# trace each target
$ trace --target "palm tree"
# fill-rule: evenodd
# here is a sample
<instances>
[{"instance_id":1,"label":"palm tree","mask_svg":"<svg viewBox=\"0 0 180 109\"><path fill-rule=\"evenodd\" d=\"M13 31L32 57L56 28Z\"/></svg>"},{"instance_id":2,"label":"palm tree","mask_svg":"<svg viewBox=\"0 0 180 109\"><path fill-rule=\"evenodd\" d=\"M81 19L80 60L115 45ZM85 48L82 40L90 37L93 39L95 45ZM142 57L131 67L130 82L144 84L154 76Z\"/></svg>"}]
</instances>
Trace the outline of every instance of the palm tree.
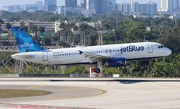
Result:
<instances>
[{"instance_id":1,"label":"palm tree","mask_svg":"<svg viewBox=\"0 0 180 109\"><path fill-rule=\"evenodd\" d=\"M38 29L37 26L32 25L31 24L30 29L34 34L33 37L35 38L36 42L38 42L38 38L37 33Z\"/></svg>"},{"instance_id":2,"label":"palm tree","mask_svg":"<svg viewBox=\"0 0 180 109\"><path fill-rule=\"evenodd\" d=\"M78 26L74 24L73 29L75 32L74 39L73 37L74 44L78 45L78 40L77 36Z\"/></svg>"},{"instance_id":3,"label":"palm tree","mask_svg":"<svg viewBox=\"0 0 180 109\"><path fill-rule=\"evenodd\" d=\"M20 24L21 28L23 28L25 32L28 32L28 26L25 25L25 22L21 22Z\"/></svg>"},{"instance_id":4,"label":"palm tree","mask_svg":"<svg viewBox=\"0 0 180 109\"><path fill-rule=\"evenodd\" d=\"M74 35L71 30L75 28L76 29L77 29L77 25L76 27L75 23L70 23L69 26L69 42L72 47L74 44L75 39Z\"/></svg>"},{"instance_id":5,"label":"palm tree","mask_svg":"<svg viewBox=\"0 0 180 109\"><path fill-rule=\"evenodd\" d=\"M11 25L8 21L8 23L6 23L6 27L4 28L8 29L9 34L11 37L11 34L9 30L11 29Z\"/></svg>"},{"instance_id":6,"label":"palm tree","mask_svg":"<svg viewBox=\"0 0 180 109\"><path fill-rule=\"evenodd\" d=\"M1 18L0 21L0 35L2 31L1 25L5 23L4 22Z\"/></svg>"},{"instance_id":7,"label":"palm tree","mask_svg":"<svg viewBox=\"0 0 180 109\"><path fill-rule=\"evenodd\" d=\"M60 27L59 25L60 30L60 34L59 41L64 41L65 43L65 39L64 35L65 37L65 32L66 26L65 22L61 22Z\"/></svg>"},{"instance_id":8,"label":"palm tree","mask_svg":"<svg viewBox=\"0 0 180 109\"><path fill-rule=\"evenodd\" d=\"M45 31L45 27L40 26L39 28L39 32L43 34Z\"/></svg>"},{"instance_id":9,"label":"palm tree","mask_svg":"<svg viewBox=\"0 0 180 109\"><path fill-rule=\"evenodd\" d=\"M81 41L80 39L81 45L85 45L86 32L87 30L88 25L84 23L80 25L79 28L81 32Z\"/></svg>"},{"instance_id":10,"label":"palm tree","mask_svg":"<svg viewBox=\"0 0 180 109\"><path fill-rule=\"evenodd\" d=\"M10 30L11 28L12 23L11 25L8 21L8 23L6 23L6 29Z\"/></svg>"},{"instance_id":11,"label":"palm tree","mask_svg":"<svg viewBox=\"0 0 180 109\"><path fill-rule=\"evenodd\" d=\"M89 34L87 38L88 39L87 42L88 42L87 45L90 45L88 46L96 44L97 36L97 32L95 28L91 26L88 25L87 30L88 35Z\"/></svg>"},{"instance_id":12,"label":"palm tree","mask_svg":"<svg viewBox=\"0 0 180 109\"><path fill-rule=\"evenodd\" d=\"M37 31L37 26L31 25L30 28L31 31L35 34Z\"/></svg>"}]
</instances>

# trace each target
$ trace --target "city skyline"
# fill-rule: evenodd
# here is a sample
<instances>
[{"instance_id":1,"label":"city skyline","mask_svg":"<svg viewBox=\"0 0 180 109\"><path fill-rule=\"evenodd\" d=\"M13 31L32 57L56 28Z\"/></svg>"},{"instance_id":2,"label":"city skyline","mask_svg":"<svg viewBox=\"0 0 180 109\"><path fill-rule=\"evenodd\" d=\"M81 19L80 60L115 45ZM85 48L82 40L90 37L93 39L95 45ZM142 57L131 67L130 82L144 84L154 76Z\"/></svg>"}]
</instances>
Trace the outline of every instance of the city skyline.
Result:
<instances>
[{"instance_id":1,"label":"city skyline","mask_svg":"<svg viewBox=\"0 0 180 109\"><path fill-rule=\"evenodd\" d=\"M37 0L26 1L24 0L7 0L5 1L4 1L0 4L0 8L1 10L3 6L16 5L21 5L32 4L36 2ZM128 0L124 1L120 0L116 0L117 3L129 3L130 1L144 3L142 2L146 2L146 0ZM60 6L64 6L65 5L65 1L63 0L57 0L57 5ZM157 3L157 0L150 0L158 4L159 6L159 0ZM44 0L40 0L43 1L44 3ZM78 4L79 2L79 0L78 0Z\"/></svg>"}]
</instances>

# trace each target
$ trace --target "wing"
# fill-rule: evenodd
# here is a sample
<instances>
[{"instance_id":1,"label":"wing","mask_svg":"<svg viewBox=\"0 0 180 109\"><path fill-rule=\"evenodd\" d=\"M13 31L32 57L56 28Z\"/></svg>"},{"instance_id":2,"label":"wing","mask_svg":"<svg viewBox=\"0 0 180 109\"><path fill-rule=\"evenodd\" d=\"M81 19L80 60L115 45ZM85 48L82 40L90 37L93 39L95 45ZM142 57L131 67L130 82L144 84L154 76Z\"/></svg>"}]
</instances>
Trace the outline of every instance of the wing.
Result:
<instances>
[{"instance_id":1,"label":"wing","mask_svg":"<svg viewBox=\"0 0 180 109\"><path fill-rule=\"evenodd\" d=\"M83 53L86 59L87 57L91 62L92 63L99 61L107 60L112 59L112 57L100 55L94 54L87 52L82 52L81 50L81 53Z\"/></svg>"}]
</instances>

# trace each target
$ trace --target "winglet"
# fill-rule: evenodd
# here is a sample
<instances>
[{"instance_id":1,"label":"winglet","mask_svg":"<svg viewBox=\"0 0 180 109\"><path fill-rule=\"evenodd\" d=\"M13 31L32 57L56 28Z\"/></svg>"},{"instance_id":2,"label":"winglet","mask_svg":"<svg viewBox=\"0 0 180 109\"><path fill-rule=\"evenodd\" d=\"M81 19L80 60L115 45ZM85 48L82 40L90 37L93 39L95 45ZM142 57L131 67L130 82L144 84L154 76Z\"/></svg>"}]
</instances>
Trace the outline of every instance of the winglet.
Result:
<instances>
[{"instance_id":1,"label":"winglet","mask_svg":"<svg viewBox=\"0 0 180 109\"><path fill-rule=\"evenodd\" d=\"M18 48L21 53L24 52L29 52L38 51L45 50L42 48L29 36L21 27L17 26L13 26L12 28L13 34L14 32L14 37L15 37Z\"/></svg>"}]
</instances>

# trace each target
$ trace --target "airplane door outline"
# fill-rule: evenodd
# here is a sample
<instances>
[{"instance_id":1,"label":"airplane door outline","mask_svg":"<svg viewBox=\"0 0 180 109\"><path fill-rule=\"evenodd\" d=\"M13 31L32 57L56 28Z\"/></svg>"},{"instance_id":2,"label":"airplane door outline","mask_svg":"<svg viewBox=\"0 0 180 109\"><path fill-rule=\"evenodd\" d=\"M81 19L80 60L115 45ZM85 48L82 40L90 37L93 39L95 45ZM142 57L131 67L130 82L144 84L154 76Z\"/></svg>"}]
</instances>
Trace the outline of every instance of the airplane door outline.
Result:
<instances>
[{"instance_id":1,"label":"airplane door outline","mask_svg":"<svg viewBox=\"0 0 180 109\"><path fill-rule=\"evenodd\" d=\"M48 52L43 52L43 61L48 61Z\"/></svg>"},{"instance_id":2,"label":"airplane door outline","mask_svg":"<svg viewBox=\"0 0 180 109\"><path fill-rule=\"evenodd\" d=\"M153 45L152 44L148 44L148 53L153 53Z\"/></svg>"}]
</instances>

